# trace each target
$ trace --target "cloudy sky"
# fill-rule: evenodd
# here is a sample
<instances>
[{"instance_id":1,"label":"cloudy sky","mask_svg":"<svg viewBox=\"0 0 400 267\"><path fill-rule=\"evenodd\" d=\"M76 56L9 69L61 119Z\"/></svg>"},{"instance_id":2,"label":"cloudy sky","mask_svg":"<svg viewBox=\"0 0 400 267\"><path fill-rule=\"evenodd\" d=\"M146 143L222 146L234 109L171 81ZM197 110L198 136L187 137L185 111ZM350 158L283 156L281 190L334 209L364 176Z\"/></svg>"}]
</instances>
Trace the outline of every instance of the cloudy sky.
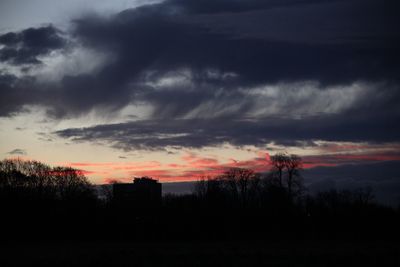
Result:
<instances>
[{"instance_id":1,"label":"cloudy sky","mask_svg":"<svg viewBox=\"0 0 400 267\"><path fill-rule=\"evenodd\" d=\"M54 165L68 165L84 170L93 182L101 183L116 179L129 179L134 176L150 175L163 181L183 181L197 178L205 173L214 174L228 167L249 167L261 171L266 170L269 156L281 151L298 154L303 157L306 169L328 168L332 175L328 182L335 182L335 172L345 177L343 169L364 169L388 163L393 164L400 162L400 145L399 30L398 1L364 0L167 0L163 1L125 0L110 1L2 0L0 4L0 151L2 158L19 157L38 160ZM391 167L375 176L373 181L397 178ZM352 181L362 178L351 176Z\"/></svg>"}]
</instances>

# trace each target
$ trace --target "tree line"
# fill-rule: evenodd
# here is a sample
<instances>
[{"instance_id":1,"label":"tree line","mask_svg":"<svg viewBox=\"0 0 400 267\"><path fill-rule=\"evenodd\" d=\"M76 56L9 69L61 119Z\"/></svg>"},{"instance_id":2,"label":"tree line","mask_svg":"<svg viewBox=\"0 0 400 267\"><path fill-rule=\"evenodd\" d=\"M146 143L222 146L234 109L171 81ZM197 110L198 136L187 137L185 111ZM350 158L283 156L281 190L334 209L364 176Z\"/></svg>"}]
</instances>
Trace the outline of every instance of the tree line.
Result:
<instances>
[{"instance_id":1,"label":"tree line","mask_svg":"<svg viewBox=\"0 0 400 267\"><path fill-rule=\"evenodd\" d=\"M82 171L69 167L52 167L37 161L26 161L19 159L5 159L0 162L0 190L2 198L27 198L31 200L76 200L84 198L95 198L93 185L89 181Z\"/></svg>"},{"instance_id":2,"label":"tree line","mask_svg":"<svg viewBox=\"0 0 400 267\"><path fill-rule=\"evenodd\" d=\"M271 192L279 193L293 202L304 195L305 189L303 182L303 178L301 175L302 165L302 161L300 157L296 155L289 155L285 153L279 153L271 157L270 163L271 169L267 175L263 175L250 169L238 168L233 168L226 171L223 174L216 177L205 177L196 182L193 193L201 198L219 198L225 195L234 203L239 203L244 207L250 203L260 205L263 200L263 194L273 193Z\"/></svg>"},{"instance_id":3,"label":"tree line","mask_svg":"<svg viewBox=\"0 0 400 267\"><path fill-rule=\"evenodd\" d=\"M0 229L9 229L10 239L32 237L37 238L120 239L124 240L153 239L211 239L254 238L258 239L279 238L339 237L370 236L392 238L397 236L400 211L374 203L372 188L338 191L334 189L311 196L307 192L302 175L303 162L299 156L280 153L271 157L269 173L261 174L249 169L237 168L228 169L222 174L215 177L204 177L195 183L191 194L183 195L164 195L160 206L149 209L147 205L133 205L114 201L111 186L102 186L106 198L98 198L99 187L91 184L82 171L67 167L52 167L36 161L27 161L16 159L0 161L0 213L4 219L0 221Z\"/></svg>"}]
</instances>

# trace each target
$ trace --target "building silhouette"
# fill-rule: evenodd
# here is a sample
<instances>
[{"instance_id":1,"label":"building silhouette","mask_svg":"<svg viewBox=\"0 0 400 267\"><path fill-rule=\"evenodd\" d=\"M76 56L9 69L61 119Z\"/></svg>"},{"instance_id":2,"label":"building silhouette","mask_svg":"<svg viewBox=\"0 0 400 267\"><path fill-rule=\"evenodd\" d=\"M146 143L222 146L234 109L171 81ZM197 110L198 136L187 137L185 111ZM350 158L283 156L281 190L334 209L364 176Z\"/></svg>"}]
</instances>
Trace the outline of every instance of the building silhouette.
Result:
<instances>
[{"instance_id":1,"label":"building silhouette","mask_svg":"<svg viewBox=\"0 0 400 267\"><path fill-rule=\"evenodd\" d=\"M158 207L161 205L162 193L162 185L157 180L147 177L142 177L140 178L134 178L133 183L119 183L113 184L113 196L115 203L120 204L129 205L138 208L147 208Z\"/></svg>"}]
</instances>

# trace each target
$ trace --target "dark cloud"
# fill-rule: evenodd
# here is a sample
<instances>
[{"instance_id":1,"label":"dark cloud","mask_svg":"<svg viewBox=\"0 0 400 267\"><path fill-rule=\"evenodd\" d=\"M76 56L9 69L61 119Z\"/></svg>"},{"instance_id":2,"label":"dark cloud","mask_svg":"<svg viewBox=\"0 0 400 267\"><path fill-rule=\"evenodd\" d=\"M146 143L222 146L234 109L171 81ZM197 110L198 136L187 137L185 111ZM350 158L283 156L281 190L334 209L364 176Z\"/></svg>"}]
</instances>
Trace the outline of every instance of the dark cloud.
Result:
<instances>
[{"instance_id":1,"label":"dark cloud","mask_svg":"<svg viewBox=\"0 0 400 267\"><path fill-rule=\"evenodd\" d=\"M345 83L360 79L396 79L399 69L397 62L399 37L396 27L388 22L395 17L382 1L285 1L281 9L270 9L279 4L275 1L222 1L168 1L158 4L124 11L110 19L94 18L83 18L75 22L75 35L89 45L105 49L113 49L119 60L113 67L118 68L116 80L126 81L126 75L130 77L146 70L166 71L181 67L191 68L197 71L212 68L239 73L242 83L269 83L278 81L313 80L329 83ZM231 13L232 9L238 12Z\"/></svg>"},{"instance_id":2,"label":"dark cloud","mask_svg":"<svg viewBox=\"0 0 400 267\"><path fill-rule=\"evenodd\" d=\"M69 33L76 43L92 50L111 54L110 59L96 71L83 74L66 75L57 83L41 84L32 77L19 78L3 74L0 80L1 99L0 116L9 116L18 112L28 103L47 107L50 115L57 118L80 115L94 110L102 114L117 111L129 104L147 104L154 110L149 120L129 123L59 131L58 136L80 140L103 140L125 149L142 147L148 149L172 146L198 147L229 142L233 144L264 144L271 140L284 144L315 139L337 140L398 141L397 126L400 110L398 106L400 95L398 80L400 64L398 21L396 1L312 1L290 0L282 1L171 0L124 11L109 17L85 16L75 20ZM308 103L300 87L295 98L270 99L266 98L265 106L277 106L276 100L284 102L276 118L263 119L271 114L262 112L248 120L250 111L254 112L255 103L261 98L252 95L254 88L266 85L275 85L315 80L320 92L331 86L341 86L341 93L355 99L351 106L324 114L316 108L309 117L295 113ZM65 45L57 30L50 26L1 35L0 41L4 46L2 50L7 61L33 63L39 56L61 48ZM374 85L375 89L356 95L352 94L351 85L358 82ZM11 55L17 46L28 51L28 56ZM331 96L331 103L339 102L337 95ZM178 81L186 76L186 81Z\"/></svg>"},{"instance_id":3,"label":"dark cloud","mask_svg":"<svg viewBox=\"0 0 400 267\"><path fill-rule=\"evenodd\" d=\"M148 103L154 107L154 116L183 117L203 103L211 100L223 105L230 105L244 96L237 92L239 88L284 82L314 80L321 83L321 89L330 84L347 84L357 81L397 81L399 67L397 50L398 36L391 24L387 25L383 20L388 21L393 17L379 1L362 2L358 1L337 2L331 1L264 1L199 1L167 1L160 3L127 10L108 18L89 16L75 20L72 35L80 43L95 50L112 53L112 60L96 73L65 76L55 93L59 94L53 107L52 115L58 117L82 114L95 108L108 111L117 110L133 102ZM191 85L149 86L147 82L164 76L174 70L189 70ZM248 103L237 111L242 113L253 103ZM230 79L226 79L225 73L236 74ZM215 91L221 91L219 99L215 99ZM209 75L209 71L216 71L220 75Z\"/></svg>"},{"instance_id":4,"label":"dark cloud","mask_svg":"<svg viewBox=\"0 0 400 267\"><path fill-rule=\"evenodd\" d=\"M2 74L0 71L0 116L11 116L15 114L24 110L24 105L32 103L35 94L33 91L29 91L31 78L20 79L13 75L7 74Z\"/></svg>"},{"instance_id":5,"label":"dark cloud","mask_svg":"<svg viewBox=\"0 0 400 267\"><path fill-rule=\"evenodd\" d=\"M275 118L270 118L255 120L241 120L229 118L206 119L170 120L150 120L116 124L102 125L85 128L76 128L61 130L54 133L60 137L68 138L76 142L84 141L103 142L123 150L146 149L162 149L168 146L179 147L193 147L198 148L206 146L215 146L227 143L238 146L247 145L265 145L270 142L287 145L310 140L349 141L389 142L399 140L399 134L398 118L389 118L385 120L369 117L362 120L349 114L345 116L322 116L299 120L295 119Z\"/></svg>"},{"instance_id":6,"label":"dark cloud","mask_svg":"<svg viewBox=\"0 0 400 267\"><path fill-rule=\"evenodd\" d=\"M11 32L1 35L0 36L0 45L5 46L0 49L0 60L19 65L20 64L37 64L42 63L38 57L46 55L55 50L63 48L66 44L65 39L60 35L60 31L50 25L45 27L37 28L29 28L19 32Z\"/></svg>"},{"instance_id":7,"label":"dark cloud","mask_svg":"<svg viewBox=\"0 0 400 267\"><path fill-rule=\"evenodd\" d=\"M7 154L14 155L25 155L27 154L26 150L22 149L14 149L14 150L7 152Z\"/></svg>"}]
</instances>

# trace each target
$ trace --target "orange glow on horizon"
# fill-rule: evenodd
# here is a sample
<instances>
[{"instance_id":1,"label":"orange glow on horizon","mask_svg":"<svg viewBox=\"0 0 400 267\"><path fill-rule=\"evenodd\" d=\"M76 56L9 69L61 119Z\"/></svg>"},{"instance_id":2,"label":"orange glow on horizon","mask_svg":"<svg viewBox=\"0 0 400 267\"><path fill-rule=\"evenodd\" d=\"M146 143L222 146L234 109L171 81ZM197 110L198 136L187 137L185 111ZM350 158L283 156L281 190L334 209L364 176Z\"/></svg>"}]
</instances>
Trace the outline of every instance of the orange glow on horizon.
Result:
<instances>
[{"instance_id":1,"label":"orange glow on horizon","mask_svg":"<svg viewBox=\"0 0 400 267\"><path fill-rule=\"evenodd\" d=\"M214 154L206 155L199 154L192 152L186 152L174 162L164 162L162 157L155 160L147 160L139 162L126 161L118 162L78 162L56 163L56 165L75 168L79 170L91 180L97 183L108 183L114 181L131 182L134 177L149 176L162 182L173 182L192 181L197 180L203 177L214 177L221 174L230 168L248 168L260 173L267 172L270 168L270 153L264 150L256 150L252 152L254 157L247 159L245 157L239 160L232 157L218 156ZM348 164L360 164L387 161L400 161L400 153L396 153L393 149L389 150L385 150L387 147L380 148L373 145L369 149L365 144L357 145L341 145L330 145L325 147L327 153L319 152L314 154L302 156L304 169L310 169L318 167L333 167ZM364 149L364 153L358 151L351 153L337 153L344 147L357 150ZM17 156L9 159L30 160L34 160L24 156ZM374 149L374 153L370 153Z\"/></svg>"}]
</instances>

